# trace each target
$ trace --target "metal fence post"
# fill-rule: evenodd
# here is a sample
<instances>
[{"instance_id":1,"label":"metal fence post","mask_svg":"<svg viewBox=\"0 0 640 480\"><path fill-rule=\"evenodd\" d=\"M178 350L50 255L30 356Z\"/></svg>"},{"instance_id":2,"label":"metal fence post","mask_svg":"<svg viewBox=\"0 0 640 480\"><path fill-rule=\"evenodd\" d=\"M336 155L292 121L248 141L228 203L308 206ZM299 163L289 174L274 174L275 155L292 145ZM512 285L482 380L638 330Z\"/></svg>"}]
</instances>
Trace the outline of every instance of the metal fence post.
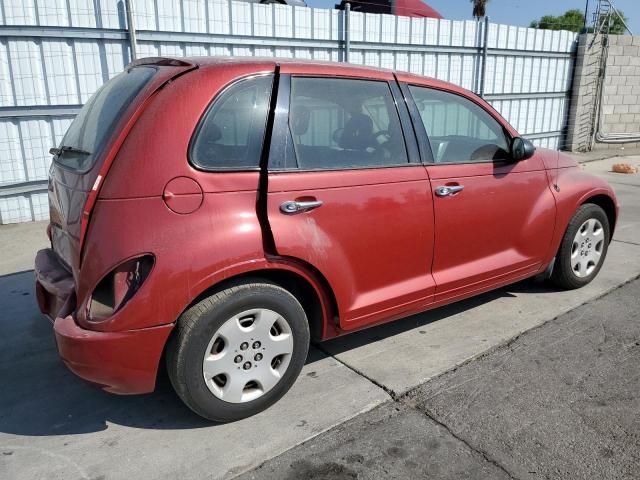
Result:
<instances>
[{"instance_id":1,"label":"metal fence post","mask_svg":"<svg viewBox=\"0 0 640 480\"><path fill-rule=\"evenodd\" d=\"M488 39L489 21L489 17L485 16L483 37L482 54L482 60L480 76L480 81L479 96L484 97L485 82L486 66L487 61Z\"/></svg>"},{"instance_id":2,"label":"metal fence post","mask_svg":"<svg viewBox=\"0 0 640 480\"><path fill-rule=\"evenodd\" d=\"M130 39L131 59L132 61L137 59L137 43L135 23L134 14L134 0L125 0L126 6L127 22L129 41Z\"/></svg>"},{"instance_id":3,"label":"metal fence post","mask_svg":"<svg viewBox=\"0 0 640 480\"><path fill-rule=\"evenodd\" d=\"M584 21L583 28L581 33L585 33L587 32L587 28L588 20L587 21L589 10L589 0L586 0L585 10L584 17Z\"/></svg>"},{"instance_id":4,"label":"metal fence post","mask_svg":"<svg viewBox=\"0 0 640 480\"><path fill-rule=\"evenodd\" d=\"M344 62L349 63L350 43L350 9L351 11L350 3L347 2L345 5L343 26L344 30L343 34L344 42Z\"/></svg>"}]
</instances>

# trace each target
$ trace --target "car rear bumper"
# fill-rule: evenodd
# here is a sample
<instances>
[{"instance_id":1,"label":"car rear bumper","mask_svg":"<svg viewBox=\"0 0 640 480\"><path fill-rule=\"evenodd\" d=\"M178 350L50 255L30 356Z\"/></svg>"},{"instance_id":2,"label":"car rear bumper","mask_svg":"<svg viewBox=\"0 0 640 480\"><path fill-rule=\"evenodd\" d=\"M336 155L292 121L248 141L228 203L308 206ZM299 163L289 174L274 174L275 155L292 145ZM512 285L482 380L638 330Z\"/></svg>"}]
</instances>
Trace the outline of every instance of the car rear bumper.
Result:
<instances>
[{"instance_id":1,"label":"car rear bumper","mask_svg":"<svg viewBox=\"0 0 640 480\"><path fill-rule=\"evenodd\" d=\"M72 277L59 262L55 253L50 248L38 252L35 264L36 294L40 310L52 321L59 353L68 368L81 378L98 385L106 391L121 394L135 394L146 393L154 391L158 366L167 339L173 327L172 324L142 329L117 332L101 332L85 329L76 324L74 317L75 301L75 286Z\"/></svg>"},{"instance_id":2,"label":"car rear bumper","mask_svg":"<svg viewBox=\"0 0 640 480\"><path fill-rule=\"evenodd\" d=\"M96 384L107 391L120 394L132 394L147 393L154 390L159 361L165 344L173 325L166 325L145 329L120 332L96 332L83 329L76 324L72 316L55 319L54 328L59 354L69 369L81 378Z\"/></svg>"}]
</instances>

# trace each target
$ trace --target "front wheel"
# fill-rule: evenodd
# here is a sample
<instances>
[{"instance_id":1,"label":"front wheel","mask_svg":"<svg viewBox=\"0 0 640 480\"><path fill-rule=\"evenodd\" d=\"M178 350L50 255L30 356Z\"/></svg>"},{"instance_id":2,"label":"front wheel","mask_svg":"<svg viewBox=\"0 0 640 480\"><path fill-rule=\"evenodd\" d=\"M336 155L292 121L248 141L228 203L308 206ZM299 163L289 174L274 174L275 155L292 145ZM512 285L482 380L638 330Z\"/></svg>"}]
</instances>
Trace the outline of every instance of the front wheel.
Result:
<instances>
[{"instance_id":1,"label":"front wheel","mask_svg":"<svg viewBox=\"0 0 640 480\"><path fill-rule=\"evenodd\" d=\"M585 204L580 206L569 223L558 252L551 277L552 282L563 289L575 289L590 283L598 273L607 254L610 237L610 227L608 218L602 208L594 204Z\"/></svg>"},{"instance_id":2,"label":"front wheel","mask_svg":"<svg viewBox=\"0 0 640 480\"><path fill-rule=\"evenodd\" d=\"M203 300L187 310L180 318L167 349L167 364L170 380L179 397L196 413L208 419L221 422L233 421L253 415L269 407L283 396L294 383L304 364L309 346L309 327L303 308L294 296L279 286L266 283L247 283L226 289Z\"/></svg>"}]
</instances>

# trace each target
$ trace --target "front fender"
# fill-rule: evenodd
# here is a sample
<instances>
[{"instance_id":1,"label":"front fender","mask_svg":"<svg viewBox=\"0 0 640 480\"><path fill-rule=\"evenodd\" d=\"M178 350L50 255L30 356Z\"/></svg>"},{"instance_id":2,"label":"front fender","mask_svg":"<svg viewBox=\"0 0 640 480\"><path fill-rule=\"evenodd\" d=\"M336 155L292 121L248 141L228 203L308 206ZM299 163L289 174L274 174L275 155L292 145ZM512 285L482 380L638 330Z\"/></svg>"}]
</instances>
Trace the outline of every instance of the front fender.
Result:
<instances>
[{"instance_id":1,"label":"front fender","mask_svg":"<svg viewBox=\"0 0 640 480\"><path fill-rule=\"evenodd\" d=\"M556 201L556 219L554 233L548 254L543 265L547 265L555 256L558 250L569 223L575 212L579 207L594 197L604 196L609 198L615 207L615 219L617 219L619 208L616 196L612 188L605 180L583 171L577 166L557 169L556 183L558 189L551 188ZM616 221L610 226L612 235Z\"/></svg>"}]
</instances>

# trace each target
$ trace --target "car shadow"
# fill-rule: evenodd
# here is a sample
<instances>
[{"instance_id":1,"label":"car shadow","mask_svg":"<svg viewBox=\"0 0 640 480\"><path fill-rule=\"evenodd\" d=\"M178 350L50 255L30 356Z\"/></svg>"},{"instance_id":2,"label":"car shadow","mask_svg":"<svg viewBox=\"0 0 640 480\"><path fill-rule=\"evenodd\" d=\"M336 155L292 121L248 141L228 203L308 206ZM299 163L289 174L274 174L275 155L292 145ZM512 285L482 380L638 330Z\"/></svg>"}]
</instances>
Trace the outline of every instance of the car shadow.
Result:
<instances>
[{"instance_id":1,"label":"car shadow","mask_svg":"<svg viewBox=\"0 0 640 480\"><path fill-rule=\"evenodd\" d=\"M319 344L329 346L333 355L374 342L400 334L410 330L418 329L416 333L425 333L418 328L451 316L465 312L500 298L511 298L516 297L520 294L551 293L557 290L545 282L532 279L528 279L491 291L445 306L372 327Z\"/></svg>"},{"instance_id":2,"label":"car shadow","mask_svg":"<svg viewBox=\"0 0 640 480\"><path fill-rule=\"evenodd\" d=\"M499 289L445 306L385 323L346 335L320 344L322 351L326 347L332 354L336 355L355 348L401 334L407 331L417 329L417 333L426 333L419 328L442 319L470 310L499 298L516 296L504 289Z\"/></svg>"},{"instance_id":3,"label":"car shadow","mask_svg":"<svg viewBox=\"0 0 640 480\"><path fill-rule=\"evenodd\" d=\"M210 427L215 424L200 417L185 406L173 391L165 371L161 368L155 392L146 395L120 396L107 393L83 381L67 370L58 355L50 323L39 312L35 303L33 271L0 276L0 376L4 390L0 398L0 432L19 435L40 436L88 433L105 430L110 423L145 429L178 430ZM485 294L445 307L378 326L331 341L331 352L339 352L395 335L470 309L504 296L513 296L513 292L544 291L544 286L532 286L527 282ZM317 348L312 347L306 363L312 365L328 356Z\"/></svg>"}]
</instances>

